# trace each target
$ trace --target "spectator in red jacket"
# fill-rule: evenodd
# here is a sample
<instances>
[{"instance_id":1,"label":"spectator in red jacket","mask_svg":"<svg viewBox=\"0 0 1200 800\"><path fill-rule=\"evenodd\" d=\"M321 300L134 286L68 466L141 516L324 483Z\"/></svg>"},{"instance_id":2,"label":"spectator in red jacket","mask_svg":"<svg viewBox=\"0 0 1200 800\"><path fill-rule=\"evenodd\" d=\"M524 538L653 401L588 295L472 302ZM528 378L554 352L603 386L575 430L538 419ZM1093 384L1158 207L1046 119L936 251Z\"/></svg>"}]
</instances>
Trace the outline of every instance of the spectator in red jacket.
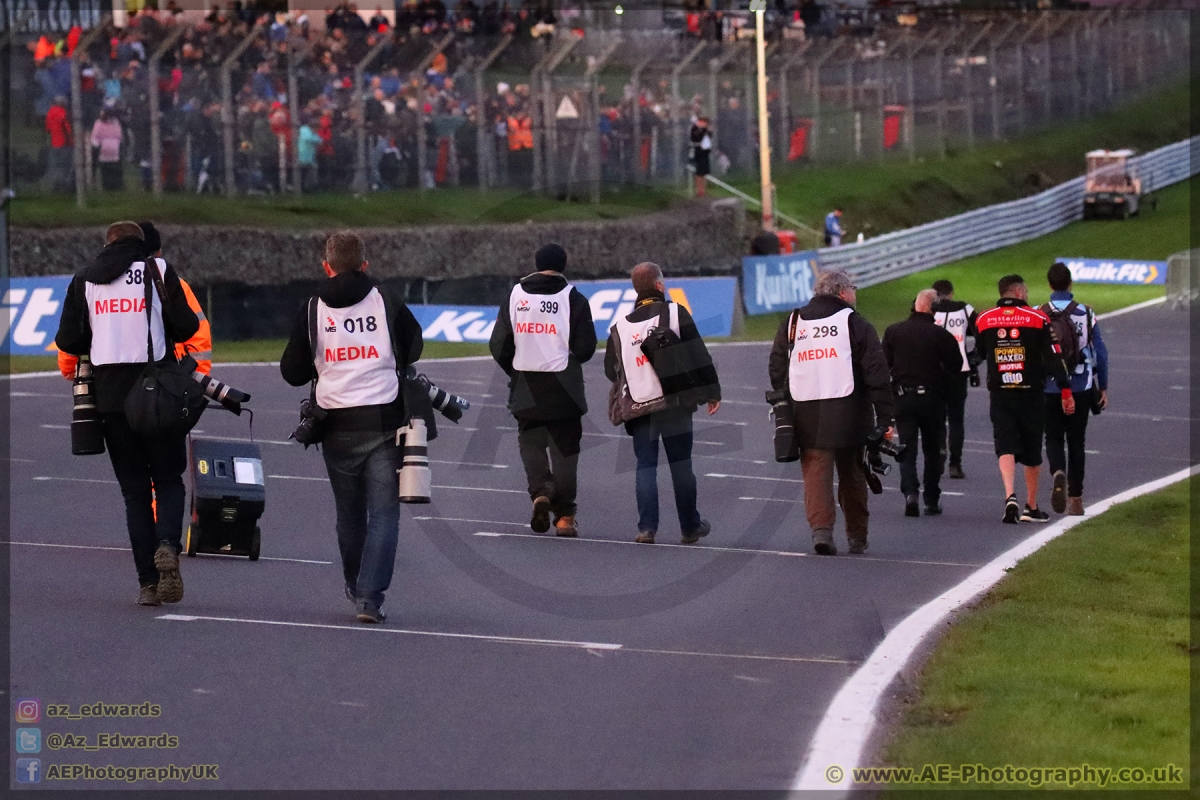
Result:
<instances>
[{"instance_id":1,"label":"spectator in red jacket","mask_svg":"<svg viewBox=\"0 0 1200 800\"><path fill-rule=\"evenodd\" d=\"M49 168L50 178L53 189L57 191L68 191L72 189L72 147L73 143L72 128L66 109L66 99L60 96L55 98L46 116L45 127L49 135L51 146Z\"/></svg>"}]
</instances>

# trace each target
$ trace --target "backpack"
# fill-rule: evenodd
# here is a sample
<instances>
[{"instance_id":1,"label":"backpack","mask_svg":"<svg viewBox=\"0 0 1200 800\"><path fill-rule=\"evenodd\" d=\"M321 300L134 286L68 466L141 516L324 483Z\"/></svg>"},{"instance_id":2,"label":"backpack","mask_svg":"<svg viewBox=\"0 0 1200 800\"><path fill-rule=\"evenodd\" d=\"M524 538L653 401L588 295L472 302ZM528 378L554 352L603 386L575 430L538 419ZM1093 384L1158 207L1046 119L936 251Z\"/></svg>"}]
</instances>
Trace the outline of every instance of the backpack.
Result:
<instances>
[{"instance_id":1,"label":"backpack","mask_svg":"<svg viewBox=\"0 0 1200 800\"><path fill-rule=\"evenodd\" d=\"M1054 337L1061 350L1061 354L1068 373L1072 374L1083 361L1083 356L1079 343L1079 337L1072 319L1072 315L1079 305L1076 301L1072 301L1062 310L1055 309L1049 302L1040 308L1048 316Z\"/></svg>"}]
</instances>

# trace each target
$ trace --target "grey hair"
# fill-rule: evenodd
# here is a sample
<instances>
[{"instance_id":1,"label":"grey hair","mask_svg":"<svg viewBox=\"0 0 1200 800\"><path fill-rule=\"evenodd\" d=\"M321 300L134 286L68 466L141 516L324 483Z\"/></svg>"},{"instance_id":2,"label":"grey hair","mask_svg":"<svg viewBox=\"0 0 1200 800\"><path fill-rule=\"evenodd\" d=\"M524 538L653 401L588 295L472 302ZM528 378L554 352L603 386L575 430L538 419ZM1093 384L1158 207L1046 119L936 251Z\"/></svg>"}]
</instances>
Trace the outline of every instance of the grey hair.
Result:
<instances>
[{"instance_id":1,"label":"grey hair","mask_svg":"<svg viewBox=\"0 0 1200 800\"><path fill-rule=\"evenodd\" d=\"M915 310L922 313L928 313L932 310L932 306L937 300L939 296L936 290L931 288L920 291L916 297L914 304Z\"/></svg>"},{"instance_id":2,"label":"grey hair","mask_svg":"<svg viewBox=\"0 0 1200 800\"><path fill-rule=\"evenodd\" d=\"M845 271L835 269L821 273L817 279L814 289L814 295L838 296L845 290L855 288L855 284L849 275Z\"/></svg>"}]
</instances>

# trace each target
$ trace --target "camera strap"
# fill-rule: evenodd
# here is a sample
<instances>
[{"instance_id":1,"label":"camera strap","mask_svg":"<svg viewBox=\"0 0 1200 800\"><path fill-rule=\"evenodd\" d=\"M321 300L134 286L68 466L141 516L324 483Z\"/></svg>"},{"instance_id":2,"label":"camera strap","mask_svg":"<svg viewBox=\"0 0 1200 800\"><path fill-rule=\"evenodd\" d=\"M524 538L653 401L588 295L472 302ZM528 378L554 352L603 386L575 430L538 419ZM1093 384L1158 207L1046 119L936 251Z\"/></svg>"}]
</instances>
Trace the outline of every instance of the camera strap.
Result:
<instances>
[{"instance_id":1,"label":"camera strap","mask_svg":"<svg viewBox=\"0 0 1200 800\"><path fill-rule=\"evenodd\" d=\"M794 344L799 315L799 309L797 309L792 312L790 319L788 341L789 357Z\"/></svg>"},{"instance_id":2,"label":"camera strap","mask_svg":"<svg viewBox=\"0 0 1200 800\"><path fill-rule=\"evenodd\" d=\"M319 373L316 367L316 355L318 351L318 330L317 297L315 296L309 298L308 309L308 333L311 353L313 358L314 377L311 383L310 396L314 406L316 403L316 397L315 390Z\"/></svg>"}]
</instances>

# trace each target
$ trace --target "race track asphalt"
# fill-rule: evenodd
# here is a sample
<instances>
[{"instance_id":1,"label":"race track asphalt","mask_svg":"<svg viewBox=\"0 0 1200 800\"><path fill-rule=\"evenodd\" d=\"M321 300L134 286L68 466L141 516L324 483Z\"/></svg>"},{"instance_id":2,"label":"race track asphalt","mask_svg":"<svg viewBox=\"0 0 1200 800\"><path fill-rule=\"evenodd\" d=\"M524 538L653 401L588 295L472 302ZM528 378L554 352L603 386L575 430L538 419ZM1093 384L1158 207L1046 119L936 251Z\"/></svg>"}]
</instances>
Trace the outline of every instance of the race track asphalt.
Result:
<instances>
[{"instance_id":1,"label":"race track asphalt","mask_svg":"<svg viewBox=\"0 0 1200 800\"><path fill-rule=\"evenodd\" d=\"M992 452L985 391L970 392L964 481L944 481L944 517L905 519L895 470L873 499L868 555L812 556L796 464L774 464L764 401L767 344L714 346L726 400L716 417L697 416L696 455L701 510L714 532L695 547L680 546L669 479L659 470L663 526L656 546L636 545L632 446L622 430L608 425L601 353L585 367L590 399L580 477L580 539L531 534L513 421L505 410L503 377L489 360L441 361L423 367L434 382L475 402L460 426L443 423L432 450L434 503L404 508L387 625L360 627L343 595L332 500L320 454L286 443L304 390L287 387L272 366L218 366L217 377L252 393L267 480L261 561L206 555L183 562L186 597L178 606L140 608L120 496L107 458L70 456L68 383L49 377L11 380L11 697L41 700L42 763L132 766L217 764L219 781L200 786L229 789L787 789L822 713L840 685L902 617L1035 530L1000 524L1003 497ZM1158 306L1102 322L1112 359L1111 410L1091 420L1086 497L1097 499L1176 471L1189 464L1188 315ZM176 749L50 750L50 734L164 734L179 736ZM97 703L159 703L162 716L149 719L47 718L48 706ZM196 436L246 438L246 419L210 410ZM114 788L112 781L43 781L40 788Z\"/></svg>"}]
</instances>

